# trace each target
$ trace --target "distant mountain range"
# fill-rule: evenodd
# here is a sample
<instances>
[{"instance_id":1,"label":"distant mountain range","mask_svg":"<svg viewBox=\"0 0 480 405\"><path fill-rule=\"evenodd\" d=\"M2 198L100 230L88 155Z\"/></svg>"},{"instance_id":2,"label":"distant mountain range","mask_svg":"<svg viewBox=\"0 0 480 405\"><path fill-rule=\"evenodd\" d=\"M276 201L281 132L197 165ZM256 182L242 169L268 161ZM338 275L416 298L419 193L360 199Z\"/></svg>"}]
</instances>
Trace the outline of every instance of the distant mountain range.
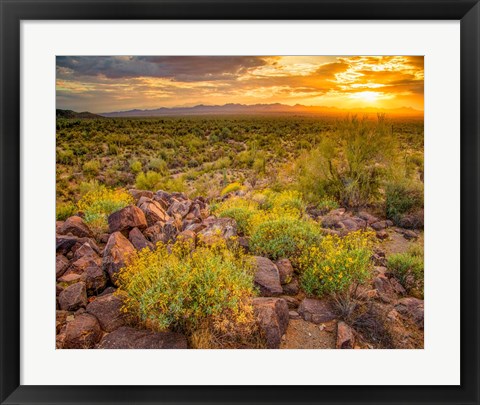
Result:
<instances>
[{"instance_id":1,"label":"distant mountain range","mask_svg":"<svg viewBox=\"0 0 480 405\"><path fill-rule=\"evenodd\" d=\"M59 118L67 118L72 119L76 118L89 119L102 119L106 117L103 117L103 116L88 112L76 112L72 110L68 110L56 109L56 117Z\"/></svg>"},{"instance_id":2,"label":"distant mountain range","mask_svg":"<svg viewBox=\"0 0 480 405\"><path fill-rule=\"evenodd\" d=\"M394 109L363 108L347 110L334 107L296 105L291 106L278 103L272 104L262 104L248 105L231 103L223 105L199 105L191 107L176 107L170 108L164 107L156 109L146 110L137 109L122 111L100 113L99 115L106 117L146 117L169 116L219 115L262 115L277 114L316 115L333 116L351 113L366 114L385 113L390 116L423 117L423 112L409 107L405 107Z\"/></svg>"}]
</instances>

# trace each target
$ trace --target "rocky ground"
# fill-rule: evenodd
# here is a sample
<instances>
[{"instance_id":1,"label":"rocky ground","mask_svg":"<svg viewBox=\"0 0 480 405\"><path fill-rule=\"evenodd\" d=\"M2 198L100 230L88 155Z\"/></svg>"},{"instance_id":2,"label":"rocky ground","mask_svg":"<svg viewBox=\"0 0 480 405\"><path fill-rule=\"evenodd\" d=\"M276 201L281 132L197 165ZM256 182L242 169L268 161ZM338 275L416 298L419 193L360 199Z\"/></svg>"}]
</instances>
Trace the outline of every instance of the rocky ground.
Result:
<instances>
[{"instance_id":1,"label":"rocky ground","mask_svg":"<svg viewBox=\"0 0 480 405\"><path fill-rule=\"evenodd\" d=\"M200 233L204 239L219 233L226 239L238 233L234 219L213 217L210 213L207 202L202 198L190 200L180 193L173 193L130 190L137 203L109 215L109 233L95 236L79 215L56 223L56 247L57 313L56 318L57 348L188 348L187 339L183 335L172 332L155 332L138 329L122 310L122 296L116 293L116 277L131 252L148 247L152 248L159 241L166 243L179 239L195 240ZM423 348L424 302L416 297L408 296L405 288L386 269L386 255L406 250L411 241L423 237L422 232L414 229L423 225L423 214L405 216L397 228L391 221L379 219L366 212L353 214L341 208L328 212L310 210L308 214L320 223L325 233L343 234L361 229L374 229L378 242L373 259L375 263L374 276L370 284L357 292L359 304L354 312L347 317L340 315L332 301L308 298L300 291L297 277L288 258L274 262L264 257L254 257L257 265L255 280L261 296L253 300L257 320L268 348L298 349L303 348ZM240 242L248 250L248 240L240 237Z\"/></svg>"}]
</instances>

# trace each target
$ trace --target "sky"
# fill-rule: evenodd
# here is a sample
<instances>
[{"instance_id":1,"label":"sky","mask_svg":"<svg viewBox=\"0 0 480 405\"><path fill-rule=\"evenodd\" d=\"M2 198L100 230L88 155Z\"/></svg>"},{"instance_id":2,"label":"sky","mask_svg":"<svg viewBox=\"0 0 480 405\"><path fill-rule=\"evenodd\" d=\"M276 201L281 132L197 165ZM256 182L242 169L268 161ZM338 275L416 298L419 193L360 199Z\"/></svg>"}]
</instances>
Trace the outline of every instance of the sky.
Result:
<instances>
[{"instance_id":1,"label":"sky","mask_svg":"<svg viewBox=\"0 0 480 405\"><path fill-rule=\"evenodd\" d=\"M56 90L57 108L97 113L135 109L154 109L162 107L179 107L200 105L221 105L229 103L254 104L280 103L289 105L324 106L347 109L368 108L388 109L406 107L423 110L424 104L424 56L56 56Z\"/></svg>"}]
</instances>

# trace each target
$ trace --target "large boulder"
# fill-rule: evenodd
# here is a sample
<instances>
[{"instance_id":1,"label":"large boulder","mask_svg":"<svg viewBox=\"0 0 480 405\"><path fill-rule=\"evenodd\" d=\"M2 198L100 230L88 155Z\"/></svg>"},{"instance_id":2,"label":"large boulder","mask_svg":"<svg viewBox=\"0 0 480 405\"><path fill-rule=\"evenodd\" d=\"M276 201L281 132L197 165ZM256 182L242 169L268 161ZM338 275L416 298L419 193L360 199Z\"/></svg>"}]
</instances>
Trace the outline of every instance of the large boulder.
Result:
<instances>
[{"instance_id":1,"label":"large boulder","mask_svg":"<svg viewBox=\"0 0 480 405\"><path fill-rule=\"evenodd\" d=\"M86 306L86 311L95 316L98 320L102 329L107 332L111 332L125 325L126 321L126 314L122 311L123 301L122 296L118 294L107 294L97 298Z\"/></svg>"},{"instance_id":2,"label":"large boulder","mask_svg":"<svg viewBox=\"0 0 480 405\"><path fill-rule=\"evenodd\" d=\"M280 279L280 282L282 285L290 283L292 280L294 270L291 263L289 259L280 259L275 262L275 264L278 270Z\"/></svg>"},{"instance_id":3,"label":"large boulder","mask_svg":"<svg viewBox=\"0 0 480 405\"><path fill-rule=\"evenodd\" d=\"M97 346L98 349L187 349L187 341L184 335L170 332L157 332L157 333L146 330L139 330L128 327L121 327L103 337L103 338Z\"/></svg>"},{"instance_id":4,"label":"large boulder","mask_svg":"<svg viewBox=\"0 0 480 405\"><path fill-rule=\"evenodd\" d=\"M147 221L144 212L140 209L133 205L131 205L113 213L108 217L109 231L111 233L119 231L128 231L136 227L144 230L147 226Z\"/></svg>"},{"instance_id":5,"label":"large boulder","mask_svg":"<svg viewBox=\"0 0 480 405\"><path fill-rule=\"evenodd\" d=\"M93 237L93 233L86 224L81 217L77 216L72 216L67 219L63 224L60 230L60 235L68 235L70 234L74 236L81 237L86 237L88 238Z\"/></svg>"},{"instance_id":6,"label":"large boulder","mask_svg":"<svg viewBox=\"0 0 480 405\"><path fill-rule=\"evenodd\" d=\"M266 342L267 348L279 348L282 337L286 331L289 320L289 309L286 301L281 298L267 298L261 297L253 299L253 305L258 324Z\"/></svg>"},{"instance_id":7,"label":"large boulder","mask_svg":"<svg viewBox=\"0 0 480 405\"><path fill-rule=\"evenodd\" d=\"M129 236L129 240L132 244L137 250L141 250L145 248L149 248L150 250L154 250L154 245L150 241L149 242L138 228L134 228L130 231Z\"/></svg>"},{"instance_id":8,"label":"large boulder","mask_svg":"<svg viewBox=\"0 0 480 405\"><path fill-rule=\"evenodd\" d=\"M298 309L298 312L302 317L305 321L312 322L318 324L331 321L336 319L336 315L331 303L325 300L313 299L309 298L305 298L301 303Z\"/></svg>"},{"instance_id":9,"label":"large boulder","mask_svg":"<svg viewBox=\"0 0 480 405\"><path fill-rule=\"evenodd\" d=\"M128 258L136 252L134 246L119 232L113 232L110 236L106 246L105 245L103 260L103 268L109 276L113 284L116 285L116 276L120 269L126 265Z\"/></svg>"},{"instance_id":10,"label":"large boulder","mask_svg":"<svg viewBox=\"0 0 480 405\"><path fill-rule=\"evenodd\" d=\"M87 349L92 348L100 341L102 334L98 320L90 314L85 313L75 316L73 321L67 323L63 348L70 349Z\"/></svg>"},{"instance_id":11,"label":"large boulder","mask_svg":"<svg viewBox=\"0 0 480 405\"><path fill-rule=\"evenodd\" d=\"M87 305L87 300L86 285L82 282L78 282L67 287L60 293L59 298L60 309L68 311L74 311Z\"/></svg>"},{"instance_id":12,"label":"large boulder","mask_svg":"<svg viewBox=\"0 0 480 405\"><path fill-rule=\"evenodd\" d=\"M190 211L191 206L192 208L192 203L189 199L185 201L176 201L171 204L167 211L167 213L171 216L180 215L181 218L185 218Z\"/></svg>"},{"instance_id":13,"label":"large boulder","mask_svg":"<svg viewBox=\"0 0 480 405\"><path fill-rule=\"evenodd\" d=\"M145 190L129 189L128 191L137 202L141 197L153 198L154 194L152 191Z\"/></svg>"},{"instance_id":14,"label":"large boulder","mask_svg":"<svg viewBox=\"0 0 480 405\"><path fill-rule=\"evenodd\" d=\"M147 222L148 226L151 226L158 222L164 223L170 219L168 215L160 203L156 201L152 200L146 200L140 205L140 209L141 209L145 215Z\"/></svg>"},{"instance_id":15,"label":"large boulder","mask_svg":"<svg viewBox=\"0 0 480 405\"><path fill-rule=\"evenodd\" d=\"M266 296L268 297L281 295L283 291L280 280L279 272L276 265L272 261L267 258L259 256L255 256L254 259L255 259L256 269L254 277L255 284L260 288L260 292L262 296Z\"/></svg>"}]
</instances>

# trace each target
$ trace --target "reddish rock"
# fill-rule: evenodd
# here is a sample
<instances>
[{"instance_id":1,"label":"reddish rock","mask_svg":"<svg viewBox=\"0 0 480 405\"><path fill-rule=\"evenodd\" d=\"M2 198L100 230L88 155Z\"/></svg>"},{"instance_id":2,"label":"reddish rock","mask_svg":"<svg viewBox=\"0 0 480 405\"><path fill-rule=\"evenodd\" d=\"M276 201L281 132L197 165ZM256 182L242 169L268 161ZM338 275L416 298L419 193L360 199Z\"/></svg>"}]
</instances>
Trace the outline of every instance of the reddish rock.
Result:
<instances>
[{"instance_id":1,"label":"reddish rock","mask_svg":"<svg viewBox=\"0 0 480 405\"><path fill-rule=\"evenodd\" d=\"M255 284L260 288L260 292L262 296L274 296L282 294L283 290L280 281L279 273L276 265L272 261L265 257L255 256L254 259L255 259L256 269L254 277Z\"/></svg>"},{"instance_id":2,"label":"reddish rock","mask_svg":"<svg viewBox=\"0 0 480 405\"><path fill-rule=\"evenodd\" d=\"M81 281L85 282L87 293L87 295L97 295L104 290L107 284L107 277L105 273L102 268L103 267L97 266L92 266L94 267L89 267L85 269L81 276Z\"/></svg>"},{"instance_id":3,"label":"reddish rock","mask_svg":"<svg viewBox=\"0 0 480 405\"><path fill-rule=\"evenodd\" d=\"M192 206L192 202L188 200L186 201L177 201L172 204L167 211L169 215L173 216L177 213L182 218L186 217L188 213L189 213Z\"/></svg>"},{"instance_id":4,"label":"reddish rock","mask_svg":"<svg viewBox=\"0 0 480 405\"><path fill-rule=\"evenodd\" d=\"M164 223L170 219L170 218L167 214L162 206L157 201L151 200L143 202L140 206L140 209L144 212L148 225L151 226L158 222Z\"/></svg>"},{"instance_id":5,"label":"reddish rock","mask_svg":"<svg viewBox=\"0 0 480 405\"><path fill-rule=\"evenodd\" d=\"M424 301L413 297L407 297L399 300L395 305L395 310L402 315L413 320L420 328L424 328Z\"/></svg>"},{"instance_id":6,"label":"reddish rock","mask_svg":"<svg viewBox=\"0 0 480 405\"><path fill-rule=\"evenodd\" d=\"M58 278L62 276L65 272L69 265L69 260L63 255L57 255L56 258L56 278Z\"/></svg>"},{"instance_id":7,"label":"reddish rock","mask_svg":"<svg viewBox=\"0 0 480 405\"><path fill-rule=\"evenodd\" d=\"M373 223L378 222L379 220L378 218L366 212L363 211L358 214L358 217L366 221L367 225L369 225Z\"/></svg>"},{"instance_id":8,"label":"reddish rock","mask_svg":"<svg viewBox=\"0 0 480 405\"><path fill-rule=\"evenodd\" d=\"M408 240L416 239L418 238L418 234L411 230L405 230L403 233L404 238Z\"/></svg>"},{"instance_id":9,"label":"reddish rock","mask_svg":"<svg viewBox=\"0 0 480 405\"><path fill-rule=\"evenodd\" d=\"M102 334L98 320L94 316L85 313L74 317L76 318L73 321L68 323L66 327L65 338L63 344L63 348L70 349L85 349L92 348L100 341Z\"/></svg>"},{"instance_id":10,"label":"reddish rock","mask_svg":"<svg viewBox=\"0 0 480 405\"><path fill-rule=\"evenodd\" d=\"M178 242L182 242L188 244L193 248L195 248L196 242L196 233L190 230L186 230L179 233L176 239Z\"/></svg>"},{"instance_id":11,"label":"reddish rock","mask_svg":"<svg viewBox=\"0 0 480 405\"><path fill-rule=\"evenodd\" d=\"M140 229L145 229L147 226L147 221L144 212L139 208L133 205L131 205L113 213L108 217L109 231L111 233L117 232L128 231L136 227Z\"/></svg>"},{"instance_id":12,"label":"reddish rock","mask_svg":"<svg viewBox=\"0 0 480 405\"><path fill-rule=\"evenodd\" d=\"M387 231L383 230L381 230L376 232L376 237L381 240L385 240L388 239L389 235Z\"/></svg>"},{"instance_id":13,"label":"reddish rock","mask_svg":"<svg viewBox=\"0 0 480 405\"><path fill-rule=\"evenodd\" d=\"M101 266L102 262L101 258L95 253L89 256L83 256L73 262L68 269L68 273L81 274L89 267L97 267ZM75 255L74 257L73 261L75 259Z\"/></svg>"},{"instance_id":14,"label":"reddish rock","mask_svg":"<svg viewBox=\"0 0 480 405\"><path fill-rule=\"evenodd\" d=\"M291 263L289 259L281 259L274 262L277 267L279 273L280 281L281 284L287 284L291 282L293 276L294 270Z\"/></svg>"},{"instance_id":15,"label":"reddish rock","mask_svg":"<svg viewBox=\"0 0 480 405\"><path fill-rule=\"evenodd\" d=\"M73 260L77 260L81 258L81 257L88 256L98 257L98 247L95 249L91 246L89 242L84 242L75 252L73 258Z\"/></svg>"},{"instance_id":16,"label":"reddish rock","mask_svg":"<svg viewBox=\"0 0 480 405\"><path fill-rule=\"evenodd\" d=\"M336 319L336 315L331 305L328 301L324 300L305 298L301 303L298 309L298 312L302 317L305 321L312 322L318 324L331 321Z\"/></svg>"},{"instance_id":17,"label":"reddish rock","mask_svg":"<svg viewBox=\"0 0 480 405\"><path fill-rule=\"evenodd\" d=\"M235 220L231 218L218 218L210 217L205 219L203 223L206 227L198 233L202 240L207 242L217 237L221 237L224 239L228 239L232 237L237 235L237 225Z\"/></svg>"},{"instance_id":18,"label":"reddish rock","mask_svg":"<svg viewBox=\"0 0 480 405\"><path fill-rule=\"evenodd\" d=\"M138 228L134 228L130 231L129 236L129 240L132 244L137 250L141 250L145 248L149 248L151 250L155 249L153 243L149 242L141 232Z\"/></svg>"},{"instance_id":19,"label":"reddish rock","mask_svg":"<svg viewBox=\"0 0 480 405\"><path fill-rule=\"evenodd\" d=\"M57 310L56 313L56 334L60 333L60 332L67 322L67 317L72 314L70 312L62 310Z\"/></svg>"},{"instance_id":20,"label":"reddish rock","mask_svg":"<svg viewBox=\"0 0 480 405\"><path fill-rule=\"evenodd\" d=\"M353 349L355 344L354 332L345 322L341 321L337 323L337 332L336 349Z\"/></svg>"},{"instance_id":21,"label":"reddish rock","mask_svg":"<svg viewBox=\"0 0 480 405\"><path fill-rule=\"evenodd\" d=\"M299 291L299 287L297 279L291 279L293 280L289 283L282 285L283 293L283 294L288 295L297 295Z\"/></svg>"},{"instance_id":22,"label":"reddish rock","mask_svg":"<svg viewBox=\"0 0 480 405\"><path fill-rule=\"evenodd\" d=\"M153 198L154 194L152 191L142 190L133 189L129 189L128 191L137 202L141 197Z\"/></svg>"},{"instance_id":23,"label":"reddish rock","mask_svg":"<svg viewBox=\"0 0 480 405\"><path fill-rule=\"evenodd\" d=\"M108 275L113 284L116 285L116 276L120 269L126 265L128 258L136 252L134 246L119 232L114 232L110 237L104 250L103 263L103 269Z\"/></svg>"},{"instance_id":24,"label":"reddish rock","mask_svg":"<svg viewBox=\"0 0 480 405\"><path fill-rule=\"evenodd\" d=\"M380 231L385 229L394 224L390 221L377 221L379 222L372 223L370 226L376 231Z\"/></svg>"},{"instance_id":25,"label":"reddish rock","mask_svg":"<svg viewBox=\"0 0 480 405\"><path fill-rule=\"evenodd\" d=\"M279 348L282 337L286 331L288 324L290 315L287 303L283 298L253 298L253 305L258 324L266 341L267 348Z\"/></svg>"},{"instance_id":26,"label":"reddish rock","mask_svg":"<svg viewBox=\"0 0 480 405\"><path fill-rule=\"evenodd\" d=\"M89 228L85 223L81 217L77 216L72 216L65 221L62 226L60 230L60 235L68 235L70 234L74 236L81 237L86 237L88 238L93 237L93 234Z\"/></svg>"},{"instance_id":27,"label":"reddish rock","mask_svg":"<svg viewBox=\"0 0 480 405\"><path fill-rule=\"evenodd\" d=\"M149 227L143 231L144 236L150 241L154 244L161 241L162 243L164 240L164 236L162 231L163 225L162 223L158 222L157 223Z\"/></svg>"},{"instance_id":28,"label":"reddish rock","mask_svg":"<svg viewBox=\"0 0 480 405\"><path fill-rule=\"evenodd\" d=\"M379 298L386 303L390 303L396 300L396 295L394 290L388 278L383 276L377 276L373 282L374 286L378 293Z\"/></svg>"},{"instance_id":29,"label":"reddish rock","mask_svg":"<svg viewBox=\"0 0 480 405\"><path fill-rule=\"evenodd\" d=\"M98 349L187 349L187 341L184 335L170 332L159 332L157 333L146 330L138 330L128 327L121 327L103 337L103 338L97 346Z\"/></svg>"},{"instance_id":30,"label":"reddish rock","mask_svg":"<svg viewBox=\"0 0 480 405\"><path fill-rule=\"evenodd\" d=\"M89 313L95 316L98 320L102 329L107 332L111 332L125 325L126 319L126 314L122 311L123 301L122 297L118 294L108 294L96 298L96 299L87 305L86 310Z\"/></svg>"},{"instance_id":31,"label":"reddish rock","mask_svg":"<svg viewBox=\"0 0 480 405\"><path fill-rule=\"evenodd\" d=\"M65 274L57 280L63 288L77 283L82 280L81 279L82 276L80 274L72 273L67 273L69 274Z\"/></svg>"},{"instance_id":32,"label":"reddish rock","mask_svg":"<svg viewBox=\"0 0 480 405\"><path fill-rule=\"evenodd\" d=\"M68 256L70 253L72 258L77 249L81 248L87 242L94 250L99 255L100 250L93 239L84 237L71 236L65 235L56 235L56 252Z\"/></svg>"},{"instance_id":33,"label":"reddish rock","mask_svg":"<svg viewBox=\"0 0 480 405\"><path fill-rule=\"evenodd\" d=\"M87 300L86 287L84 282L79 282L69 286L62 291L59 296L59 302L61 310L75 311L81 307L85 307L87 304Z\"/></svg>"}]
</instances>

